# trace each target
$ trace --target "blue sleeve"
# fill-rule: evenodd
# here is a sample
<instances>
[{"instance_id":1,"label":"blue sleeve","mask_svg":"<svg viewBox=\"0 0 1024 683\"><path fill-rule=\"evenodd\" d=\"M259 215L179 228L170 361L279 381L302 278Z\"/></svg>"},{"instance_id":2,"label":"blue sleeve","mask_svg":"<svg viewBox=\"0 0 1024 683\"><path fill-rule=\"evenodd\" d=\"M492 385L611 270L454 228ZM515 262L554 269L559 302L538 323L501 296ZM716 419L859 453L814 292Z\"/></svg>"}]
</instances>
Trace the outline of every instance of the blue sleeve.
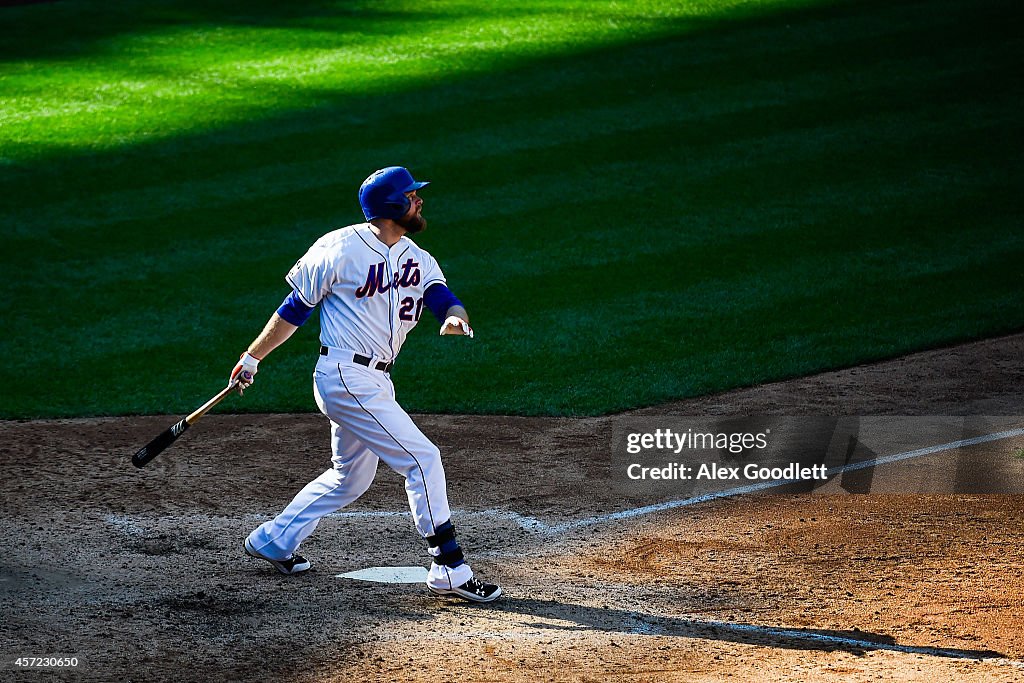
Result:
<instances>
[{"instance_id":1,"label":"blue sleeve","mask_svg":"<svg viewBox=\"0 0 1024 683\"><path fill-rule=\"evenodd\" d=\"M296 326L300 326L308 320L312 313L315 307L310 307L305 304L294 289L283 301L277 312L280 317L291 324Z\"/></svg>"},{"instance_id":2,"label":"blue sleeve","mask_svg":"<svg viewBox=\"0 0 1024 683\"><path fill-rule=\"evenodd\" d=\"M440 283L436 283L429 286L424 294L424 302L438 320L439 322L443 323L447 316L447 311L453 306L463 306L462 302L449 290L445 284Z\"/></svg>"}]
</instances>

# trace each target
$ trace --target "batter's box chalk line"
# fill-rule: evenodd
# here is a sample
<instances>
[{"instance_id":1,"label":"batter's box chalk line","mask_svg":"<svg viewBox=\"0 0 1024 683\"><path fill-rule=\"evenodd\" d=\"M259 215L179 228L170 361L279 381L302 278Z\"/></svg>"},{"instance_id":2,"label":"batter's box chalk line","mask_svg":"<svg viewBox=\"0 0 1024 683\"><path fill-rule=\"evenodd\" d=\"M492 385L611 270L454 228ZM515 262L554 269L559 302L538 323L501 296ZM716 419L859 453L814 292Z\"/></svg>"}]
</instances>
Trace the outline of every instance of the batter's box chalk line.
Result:
<instances>
[{"instance_id":1,"label":"batter's box chalk line","mask_svg":"<svg viewBox=\"0 0 1024 683\"><path fill-rule=\"evenodd\" d=\"M539 522L543 527L542 531L549 534L556 534L591 525L623 520L672 509L694 505L711 501L784 486L798 482L793 479L780 479L742 486L683 499L675 500L572 521L550 526ZM848 472L902 461L955 449L1024 435L1024 427L1011 430L1004 431L913 450L838 467L828 469L826 474L829 478Z\"/></svg>"},{"instance_id":2,"label":"batter's box chalk line","mask_svg":"<svg viewBox=\"0 0 1024 683\"><path fill-rule=\"evenodd\" d=\"M135 523L132 519L122 516L110 514L105 517L105 522L110 525L120 530L126 537L141 537L145 535L146 531Z\"/></svg>"},{"instance_id":3,"label":"batter's box chalk line","mask_svg":"<svg viewBox=\"0 0 1024 683\"><path fill-rule=\"evenodd\" d=\"M789 479L781 479L731 488L718 492L664 502L556 524L549 524L536 518L505 510L493 509L479 511L453 510L453 514L461 518L470 517L493 518L512 523L527 531L542 534L555 535L583 527L623 520L711 501L784 486L796 482ZM1024 435L1024 427L1010 430L913 450L834 468L827 469L827 476L832 477L848 472L892 463L950 450ZM405 510L351 511L343 510L326 516L341 519L355 519L407 517L409 513ZM108 515L105 521L128 535L139 535L145 532L133 520L124 516ZM246 516L253 519L262 519L267 516L259 513Z\"/></svg>"},{"instance_id":4,"label":"batter's box chalk line","mask_svg":"<svg viewBox=\"0 0 1024 683\"><path fill-rule=\"evenodd\" d=\"M535 518L522 515L514 512L496 509L480 510L457 510L452 510L453 518L463 519L468 518L494 518L506 522L511 521L524 530L538 532L546 532L552 529L553 527ZM408 518L409 511L339 511L325 516L329 518L346 519L388 518L395 517Z\"/></svg>"},{"instance_id":5,"label":"batter's box chalk line","mask_svg":"<svg viewBox=\"0 0 1024 683\"><path fill-rule=\"evenodd\" d=\"M523 530L541 534L554 535L589 526L639 517L655 513L784 486L798 482L792 479L779 479L752 484L687 498L674 500L556 524L549 524L541 520L509 511L495 509L480 511L456 510L452 513L460 518L472 517L493 518L514 523ZM828 469L827 476L831 478L847 472L884 465L955 449L1024 435L1024 427L1011 430L1004 431L913 450ZM408 511L341 511L327 516L337 518L360 518L403 517L408 515Z\"/></svg>"}]
</instances>

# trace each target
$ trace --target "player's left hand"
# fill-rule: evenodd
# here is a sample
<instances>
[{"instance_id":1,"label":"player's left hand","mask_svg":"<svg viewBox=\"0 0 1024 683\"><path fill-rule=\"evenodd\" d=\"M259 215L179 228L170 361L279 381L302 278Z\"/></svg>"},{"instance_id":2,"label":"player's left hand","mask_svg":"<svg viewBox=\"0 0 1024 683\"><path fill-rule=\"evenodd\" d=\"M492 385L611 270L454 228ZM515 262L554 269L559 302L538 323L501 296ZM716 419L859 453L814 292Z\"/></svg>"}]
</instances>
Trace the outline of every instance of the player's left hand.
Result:
<instances>
[{"instance_id":1,"label":"player's left hand","mask_svg":"<svg viewBox=\"0 0 1024 683\"><path fill-rule=\"evenodd\" d=\"M456 316L449 316L445 321L440 330L439 335L462 335L474 338L474 333L468 322Z\"/></svg>"}]
</instances>

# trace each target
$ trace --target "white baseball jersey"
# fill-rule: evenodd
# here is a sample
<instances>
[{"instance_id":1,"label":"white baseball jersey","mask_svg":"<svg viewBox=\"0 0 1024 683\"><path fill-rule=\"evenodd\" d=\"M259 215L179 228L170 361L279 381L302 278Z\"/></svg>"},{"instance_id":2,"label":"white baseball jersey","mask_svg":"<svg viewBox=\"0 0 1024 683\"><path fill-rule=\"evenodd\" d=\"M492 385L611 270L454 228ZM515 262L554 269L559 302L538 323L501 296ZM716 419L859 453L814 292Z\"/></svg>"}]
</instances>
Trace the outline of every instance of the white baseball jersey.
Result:
<instances>
[{"instance_id":1,"label":"white baseball jersey","mask_svg":"<svg viewBox=\"0 0 1024 683\"><path fill-rule=\"evenodd\" d=\"M378 239L367 222L335 230L318 239L288 273L286 280L309 308L320 304L321 343L325 346L350 350L387 362L393 361L411 330L415 327L422 313L424 291L433 284L446 282L435 258L404 236L390 249Z\"/></svg>"},{"instance_id":2,"label":"white baseball jersey","mask_svg":"<svg viewBox=\"0 0 1024 683\"><path fill-rule=\"evenodd\" d=\"M331 422L333 466L303 488L278 516L256 528L246 542L262 557L281 561L291 557L324 517L357 500L372 483L380 460L404 477L409 504L417 529L424 538L432 537L451 517L440 450L427 438L397 402L390 374L355 360L351 352L388 362L393 360L422 313L424 292L431 284L446 282L435 258L404 236L390 249L379 241L367 222L338 229L318 239L285 278L308 307L320 306L321 343L331 349L319 355L313 377L316 403ZM451 590L474 577L468 562L450 566L431 561L426 583L434 589ZM430 548L431 557L439 557L440 547Z\"/></svg>"}]
</instances>

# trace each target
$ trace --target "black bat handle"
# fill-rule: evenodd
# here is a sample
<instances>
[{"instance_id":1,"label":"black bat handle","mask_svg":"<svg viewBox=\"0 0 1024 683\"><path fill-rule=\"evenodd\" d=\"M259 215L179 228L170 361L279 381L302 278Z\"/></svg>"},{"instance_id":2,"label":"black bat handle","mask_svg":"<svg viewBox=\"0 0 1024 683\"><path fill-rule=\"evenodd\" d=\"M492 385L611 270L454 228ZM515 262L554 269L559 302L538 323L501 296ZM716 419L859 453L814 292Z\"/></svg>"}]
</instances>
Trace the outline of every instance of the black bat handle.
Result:
<instances>
[{"instance_id":1,"label":"black bat handle","mask_svg":"<svg viewBox=\"0 0 1024 683\"><path fill-rule=\"evenodd\" d=\"M157 436L148 444L135 453L131 461L136 467L141 468L155 458L187 430L190 425L185 417L177 423Z\"/></svg>"}]
</instances>

